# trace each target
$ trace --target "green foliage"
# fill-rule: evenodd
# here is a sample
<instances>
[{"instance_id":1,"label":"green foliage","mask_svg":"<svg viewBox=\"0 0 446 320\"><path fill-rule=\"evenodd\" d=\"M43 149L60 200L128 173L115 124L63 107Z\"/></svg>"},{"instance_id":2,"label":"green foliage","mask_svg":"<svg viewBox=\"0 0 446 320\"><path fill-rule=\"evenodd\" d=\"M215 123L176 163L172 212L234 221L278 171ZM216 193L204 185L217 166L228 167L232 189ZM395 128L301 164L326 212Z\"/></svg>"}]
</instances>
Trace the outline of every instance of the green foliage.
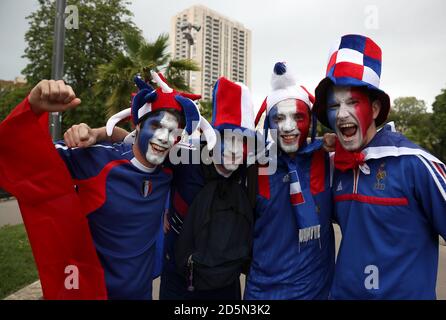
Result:
<instances>
[{"instance_id":1,"label":"green foliage","mask_svg":"<svg viewBox=\"0 0 446 320\"><path fill-rule=\"evenodd\" d=\"M75 91L81 98L83 102L79 110L63 115L63 128L69 127L76 122L86 122L93 126L100 126L105 124L105 112L103 111L105 103L105 95L94 95L91 90L97 78L96 69L99 65L107 63L111 61L120 54L124 47L124 32L139 32L130 18L132 14L126 6L130 3L126 0L68 0L66 5L76 5L79 13L79 29L65 29L64 67L64 80L72 86ZM55 7L55 0L39 0L39 8L28 17L30 27L25 36L27 46L24 57L30 61L23 71L31 87L38 83L41 79L51 79L51 67L53 43Z\"/></svg>"},{"instance_id":2,"label":"green foliage","mask_svg":"<svg viewBox=\"0 0 446 320\"><path fill-rule=\"evenodd\" d=\"M96 94L107 97L105 104L107 111L107 116L110 116L129 106L131 93L136 91L133 81L133 77L138 74L147 82L151 81L150 70L163 71L164 74L170 86L181 91L190 91L185 79L185 71L199 71L197 64L191 60L172 60L167 52L168 46L168 34L162 34L153 42L149 42L144 39L140 32L128 32L124 34L125 47L123 52L118 53L110 63L103 64L98 67L98 80L94 86L94 90Z\"/></svg>"},{"instance_id":3,"label":"green foliage","mask_svg":"<svg viewBox=\"0 0 446 320\"><path fill-rule=\"evenodd\" d=\"M34 260L23 223L22 225L0 227L0 299L2 299L25 286L37 280L38 279L38 275Z\"/></svg>"},{"instance_id":4,"label":"green foliage","mask_svg":"<svg viewBox=\"0 0 446 320\"><path fill-rule=\"evenodd\" d=\"M200 114L210 122L208 123L211 123L212 117L212 102L210 101L200 101Z\"/></svg>"},{"instance_id":5,"label":"green foliage","mask_svg":"<svg viewBox=\"0 0 446 320\"><path fill-rule=\"evenodd\" d=\"M446 89L443 89L441 93L435 99L433 106L433 111L434 115L431 123L431 127L436 139L433 143L433 148L436 155L444 162L446 161Z\"/></svg>"},{"instance_id":6,"label":"green foliage","mask_svg":"<svg viewBox=\"0 0 446 320\"><path fill-rule=\"evenodd\" d=\"M419 100L414 97L400 97L395 99L389 117L389 121L395 121L396 127L398 131L406 135L407 135L410 128L418 126L418 116L426 114L426 106L424 100Z\"/></svg>"},{"instance_id":7,"label":"green foliage","mask_svg":"<svg viewBox=\"0 0 446 320\"><path fill-rule=\"evenodd\" d=\"M396 99L395 99L389 116L388 121L394 121L397 130L415 143L431 152L434 152L433 145L435 138L431 129L432 125L432 113L428 113L424 100L419 100L414 97L401 97Z\"/></svg>"},{"instance_id":8,"label":"green foliage","mask_svg":"<svg viewBox=\"0 0 446 320\"><path fill-rule=\"evenodd\" d=\"M22 101L26 96L29 93L30 89L29 85L8 85L0 87L0 121L4 120L14 107Z\"/></svg>"}]
</instances>

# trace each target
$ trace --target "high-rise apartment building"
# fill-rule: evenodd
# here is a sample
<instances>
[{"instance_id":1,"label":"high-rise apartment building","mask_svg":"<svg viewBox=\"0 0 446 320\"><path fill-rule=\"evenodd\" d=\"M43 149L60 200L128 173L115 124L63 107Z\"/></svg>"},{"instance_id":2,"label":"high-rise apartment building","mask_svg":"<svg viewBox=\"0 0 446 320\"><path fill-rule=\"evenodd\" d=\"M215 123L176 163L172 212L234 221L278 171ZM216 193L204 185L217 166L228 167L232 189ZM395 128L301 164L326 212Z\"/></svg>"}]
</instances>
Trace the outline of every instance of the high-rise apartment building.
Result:
<instances>
[{"instance_id":1,"label":"high-rise apartment building","mask_svg":"<svg viewBox=\"0 0 446 320\"><path fill-rule=\"evenodd\" d=\"M226 17L204 6L198 5L189 8L179 13L172 18L170 36L172 56L176 59L190 58L196 61L200 67L200 71L185 75L194 93L200 93L204 100L210 101L212 97L212 87L220 76L224 76L233 81L239 81L250 87L251 81L251 31L241 24Z\"/></svg>"}]
</instances>

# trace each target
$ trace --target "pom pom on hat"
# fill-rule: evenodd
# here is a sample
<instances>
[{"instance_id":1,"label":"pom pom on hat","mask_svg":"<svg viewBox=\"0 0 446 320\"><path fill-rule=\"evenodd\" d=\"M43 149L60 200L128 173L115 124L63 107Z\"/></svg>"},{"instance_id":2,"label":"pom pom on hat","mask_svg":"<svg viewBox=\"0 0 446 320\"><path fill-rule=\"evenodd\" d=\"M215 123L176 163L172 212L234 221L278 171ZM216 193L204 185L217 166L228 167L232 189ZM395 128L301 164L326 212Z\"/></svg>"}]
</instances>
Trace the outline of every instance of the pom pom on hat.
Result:
<instances>
[{"instance_id":1,"label":"pom pom on hat","mask_svg":"<svg viewBox=\"0 0 446 320\"><path fill-rule=\"evenodd\" d=\"M284 100L291 99L296 99L301 100L307 104L310 110L312 106L312 102L308 92L298 85L297 80L293 72L285 62L277 62L273 69L273 73L271 79L271 85L273 90L268 96L266 100L266 112L268 113L273 106L280 102Z\"/></svg>"},{"instance_id":2,"label":"pom pom on hat","mask_svg":"<svg viewBox=\"0 0 446 320\"><path fill-rule=\"evenodd\" d=\"M294 75L293 73L286 64L285 62L277 62L274 67L273 72L273 74L271 78L271 86L273 90L285 89L285 88L289 87L296 86L297 82L297 80Z\"/></svg>"}]
</instances>

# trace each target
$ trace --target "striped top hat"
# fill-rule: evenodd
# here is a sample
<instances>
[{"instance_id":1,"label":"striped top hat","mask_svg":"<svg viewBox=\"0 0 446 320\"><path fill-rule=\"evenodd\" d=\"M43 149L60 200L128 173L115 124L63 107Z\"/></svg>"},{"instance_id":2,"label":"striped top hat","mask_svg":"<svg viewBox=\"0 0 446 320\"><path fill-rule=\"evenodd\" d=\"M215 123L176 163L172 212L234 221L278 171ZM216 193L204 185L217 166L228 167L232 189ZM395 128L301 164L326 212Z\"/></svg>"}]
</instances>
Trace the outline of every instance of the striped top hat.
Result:
<instances>
[{"instance_id":1,"label":"striped top hat","mask_svg":"<svg viewBox=\"0 0 446 320\"><path fill-rule=\"evenodd\" d=\"M226 129L241 129L246 136L255 136L254 113L254 108L253 103L249 89L246 85L238 82L233 82L224 77L220 77L215 84L213 91L213 95L212 126L219 131Z\"/></svg>"},{"instance_id":2,"label":"striped top hat","mask_svg":"<svg viewBox=\"0 0 446 320\"><path fill-rule=\"evenodd\" d=\"M379 114L374 123L378 126L384 123L390 110L390 98L385 92L379 89L381 73L382 57L381 48L370 38L360 35L344 35L337 41L333 45L329 53L328 65L326 71L326 78L321 81L316 89L316 101L314 105L313 110L321 123L330 128L327 117L326 108L327 91L331 85L355 87L365 87L373 91L381 102L381 109Z\"/></svg>"},{"instance_id":3,"label":"striped top hat","mask_svg":"<svg viewBox=\"0 0 446 320\"><path fill-rule=\"evenodd\" d=\"M202 96L180 92L170 88L162 74L151 71L151 75L154 82L159 86L155 89L142 80L140 77L136 76L134 80L139 90L137 94L133 96L131 107L120 112L114 115L107 121L106 128L107 135L111 136L115 125L119 122L125 119L130 119L136 125L143 121L151 112L159 110L176 110L183 114L185 118L185 124L184 133L190 135L198 128L202 130L211 149L216 144L216 138L215 133L206 119L201 116L197 105L193 102Z\"/></svg>"}]
</instances>

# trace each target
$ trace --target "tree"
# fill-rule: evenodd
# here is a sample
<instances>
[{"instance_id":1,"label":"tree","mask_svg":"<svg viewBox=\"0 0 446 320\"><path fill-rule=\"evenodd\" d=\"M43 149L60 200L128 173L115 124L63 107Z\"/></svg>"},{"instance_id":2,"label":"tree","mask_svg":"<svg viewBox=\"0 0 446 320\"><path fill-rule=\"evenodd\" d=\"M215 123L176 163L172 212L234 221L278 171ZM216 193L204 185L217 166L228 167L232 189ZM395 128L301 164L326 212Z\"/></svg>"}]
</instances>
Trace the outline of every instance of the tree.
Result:
<instances>
[{"instance_id":1,"label":"tree","mask_svg":"<svg viewBox=\"0 0 446 320\"><path fill-rule=\"evenodd\" d=\"M425 102L414 97L402 97L395 99L389 117L388 121L394 121L397 130L406 136L410 140L431 152L433 152L433 141L435 141L435 137L431 129L432 113L428 113Z\"/></svg>"},{"instance_id":2,"label":"tree","mask_svg":"<svg viewBox=\"0 0 446 320\"><path fill-rule=\"evenodd\" d=\"M210 101L200 101L200 114L209 121L210 124L212 120L212 102Z\"/></svg>"},{"instance_id":3,"label":"tree","mask_svg":"<svg viewBox=\"0 0 446 320\"><path fill-rule=\"evenodd\" d=\"M190 91L184 76L186 71L199 71L197 64L193 61L188 59L171 60L170 54L166 53L168 46L168 35L164 34L160 35L154 42L149 42L144 39L140 32L128 32L124 34L125 50L117 54L113 60L109 63L98 66L98 81L95 85L95 92L100 95L108 97L105 103L107 110L107 114L110 116L129 106L131 93L135 91L135 87L133 81L133 77L138 74L147 82L151 80L150 70L162 71L170 86L181 91Z\"/></svg>"},{"instance_id":4,"label":"tree","mask_svg":"<svg viewBox=\"0 0 446 320\"><path fill-rule=\"evenodd\" d=\"M442 91L435 99L433 105L432 129L435 135L435 140L433 143L434 152L444 163L446 160L446 89L442 89Z\"/></svg>"},{"instance_id":5,"label":"tree","mask_svg":"<svg viewBox=\"0 0 446 320\"><path fill-rule=\"evenodd\" d=\"M64 65L64 80L71 85L82 101L82 105L75 111L71 111L63 115L63 129L76 122L90 120L89 124L96 126L103 125L105 121L105 114L101 109L106 97L93 94L92 87L97 78L96 71L97 66L111 61L124 49L124 41L123 32L137 32L138 30L130 18L132 14L126 6L130 3L126 0L69 0L68 5L77 5L79 17L79 29L66 29ZM39 0L39 9L27 17L30 27L25 36L27 47L23 56L30 61L23 71L27 78L28 83L32 86L41 80L51 78L51 68L54 26L55 0Z\"/></svg>"},{"instance_id":6,"label":"tree","mask_svg":"<svg viewBox=\"0 0 446 320\"><path fill-rule=\"evenodd\" d=\"M5 119L15 106L20 103L29 92L30 90L30 86L26 84L15 84L11 83L4 83L0 84L0 122Z\"/></svg>"},{"instance_id":7,"label":"tree","mask_svg":"<svg viewBox=\"0 0 446 320\"><path fill-rule=\"evenodd\" d=\"M392 108L391 112L389 116L389 121L395 121L396 126L398 131L404 134L412 127L417 126L417 117L422 114L425 114L427 111L425 103L423 100L419 100L414 97L400 97L395 99Z\"/></svg>"}]
</instances>

